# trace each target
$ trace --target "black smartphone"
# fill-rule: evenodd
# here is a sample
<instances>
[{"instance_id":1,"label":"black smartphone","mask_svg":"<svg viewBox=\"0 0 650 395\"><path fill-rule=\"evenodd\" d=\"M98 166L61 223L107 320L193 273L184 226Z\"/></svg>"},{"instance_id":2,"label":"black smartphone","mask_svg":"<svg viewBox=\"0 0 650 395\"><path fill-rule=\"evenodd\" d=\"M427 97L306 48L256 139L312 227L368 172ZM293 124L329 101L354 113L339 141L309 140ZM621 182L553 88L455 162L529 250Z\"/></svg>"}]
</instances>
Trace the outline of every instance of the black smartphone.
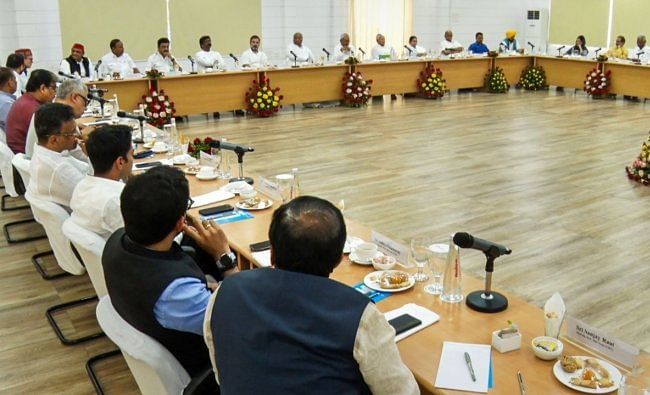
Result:
<instances>
[{"instance_id":1,"label":"black smartphone","mask_svg":"<svg viewBox=\"0 0 650 395\"><path fill-rule=\"evenodd\" d=\"M139 163L134 166L138 169L141 169L158 166L162 165L163 164L159 161L151 161L153 162Z\"/></svg>"},{"instance_id":2,"label":"black smartphone","mask_svg":"<svg viewBox=\"0 0 650 395\"><path fill-rule=\"evenodd\" d=\"M270 249L270 242L271 241L267 240L266 241L250 244L250 250L253 252L257 252L264 251Z\"/></svg>"},{"instance_id":3,"label":"black smartphone","mask_svg":"<svg viewBox=\"0 0 650 395\"><path fill-rule=\"evenodd\" d=\"M423 323L418 319L408 314L404 314L387 321L396 331L396 336Z\"/></svg>"},{"instance_id":4,"label":"black smartphone","mask_svg":"<svg viewBox=\"0 0 650 395\"><path fill-rule=\"evenodd\" d=\"M149 150L146 150L133 155L134 160L135 159L139 159L146 158L146 157L154 155L153 151Z\"/></svg>"},{"instance_id":5,"label":"black smartphone","mask_svg":"<svg viewBox=\"0 0 650 395\"><path fill-rule=\"evenodd\" d=\"M200 215L205 217L214 215L234 210L233 206L229 204L224 204L226 205L222 205L215 207L198 210Z\"/></svg>"}]
</instances>

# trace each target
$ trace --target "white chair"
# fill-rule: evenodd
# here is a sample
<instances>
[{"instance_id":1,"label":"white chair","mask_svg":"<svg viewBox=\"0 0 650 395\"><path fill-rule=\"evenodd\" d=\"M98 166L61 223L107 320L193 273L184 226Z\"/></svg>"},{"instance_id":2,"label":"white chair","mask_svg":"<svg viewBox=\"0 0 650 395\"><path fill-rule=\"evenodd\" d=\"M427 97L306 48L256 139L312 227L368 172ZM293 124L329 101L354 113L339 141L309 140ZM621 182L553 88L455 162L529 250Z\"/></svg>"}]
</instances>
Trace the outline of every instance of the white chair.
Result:
<instances>
[{"instance_id":1,"label":"white chair","mask_svg":"<svg viewBox=\"0 0 650 395\"><path fill-rule=\"evenodd\" d=\"M191 381L190 376L174 356L162 345L156 340L134 328L119 315L112 305L109 296L105 296L100 299L96 309L97 319L102 329L106 334L120 349L135 379L142 394L147 395L176 395L183 394L185 389Z\"/></svg>"},{"instance_id":2,"label":"white chair","mask_svg":"<svg viewBox=\"0 0 650 395\"><path fill-rule=\"evenodd\" d=\"M97 295L100 298L107 294L101 258L105 244L105 240L99 235L80 226L71 219L73 218L69 218L64 221L62 228L63 233L70 241L74 246L81 257Z\"/></svg>"}]
</instances>

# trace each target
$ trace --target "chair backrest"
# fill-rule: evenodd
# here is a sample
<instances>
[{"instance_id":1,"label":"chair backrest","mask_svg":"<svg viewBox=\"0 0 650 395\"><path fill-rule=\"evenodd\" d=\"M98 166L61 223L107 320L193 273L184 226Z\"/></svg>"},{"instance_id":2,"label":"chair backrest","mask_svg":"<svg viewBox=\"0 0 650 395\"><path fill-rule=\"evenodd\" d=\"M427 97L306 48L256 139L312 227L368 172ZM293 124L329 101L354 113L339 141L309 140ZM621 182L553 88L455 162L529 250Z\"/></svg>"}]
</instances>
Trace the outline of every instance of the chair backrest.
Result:
<instances>
[{"instance_id":1,"label":"chair backrest","mask_svg":"<svg viewBox=\"0 0 650 395\"><path fill-rule=\"evenodd\" d=\"M25 197L30 204L34 217L44 228L58 264L63 270L74 275L79 275L84 274L85 270L83 265L79 261L72 251L70 241L61 231L64 221L70 217L67 211L62 207L55 203L40 199L35 197L27 191Z\"/></svg>"},{"instance_id":2,"label":"chair backrest","mask_svg":"<svg viewBox=\"0 0 650 395\"><path fill-rule=\"evenodd\" d=\"M30 179L30 161L23 153L18 153L13 156L12 161L13 166L17 169L23 181L23 184L27 187L29 183Z\"/></svg>"},{"instance_id":3,"label":"chair backrest","mask_svg":"<svg viewBox=\"0 0 650 395\"><path fill-rule=\"evenodd\" d=\"M6 144L6 132L1 126L0 129L0 141Z\"/></svg>"},{"instance_id":4,"label":"chair backrest","mask_svg":"<svg viewBox=\"0 0 650 395\"><path fill-rule=\"evenodd\" d=\"M83 261L96 293L99 298L107 294L106 287L101 259L102 254L105 244L105 240L100 236L95 233L84 228L74 222L72 218L67 218L63 224L62 230L64 235L70 240L77 250Z\"/></svg>"},{"instance_id":5,"label":"chair backrest","mask_svg":"<svg viewBox=\"0 0 650 395\"><path fill-rule=\"evenodd\" d=\"M119 315L112 305L109 296L104 296L99 301L96 311L97 319L102 329L111 340L120 348L141 392L145 395L153 394L180 395L190 381L190 377L186 371L169 351L156 340L134 328Z\"/></svg>"},{"instance_id":6,"label":"chair backrest","mask_svg":"<svg viewBox=\"0 0 650 395\"><path fill-rule=\"evenodd\" d=\"M12 197L17 197L18 195L14 187L13 170L12 160L14 155L10 148L6 144L6 143L0 140L0 172L5 186L5 190L8 195ZM0 135L4 134L0 129Z\"/></svg>"}]
</instances>

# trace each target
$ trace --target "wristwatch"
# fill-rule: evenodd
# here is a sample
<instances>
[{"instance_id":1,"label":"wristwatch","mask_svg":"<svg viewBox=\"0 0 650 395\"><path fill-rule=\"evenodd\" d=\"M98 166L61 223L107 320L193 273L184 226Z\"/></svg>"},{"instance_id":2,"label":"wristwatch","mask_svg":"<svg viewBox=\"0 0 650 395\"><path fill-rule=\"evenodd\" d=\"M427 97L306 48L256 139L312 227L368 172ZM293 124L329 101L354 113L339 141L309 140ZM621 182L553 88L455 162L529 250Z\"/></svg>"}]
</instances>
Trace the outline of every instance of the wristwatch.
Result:
<instances>
[{"instance_id":1,"label":"wristwatch","mask_svg":"<svg viewBox=\"0 0 650 395\"><path fill-rule=\"evenodd\" d=\"M236 255L232 252L228 252L221 255L219 259L216 263L219 270L222 273L231 269L237 266L237 259Z\"/></svg>"}]
</instances>

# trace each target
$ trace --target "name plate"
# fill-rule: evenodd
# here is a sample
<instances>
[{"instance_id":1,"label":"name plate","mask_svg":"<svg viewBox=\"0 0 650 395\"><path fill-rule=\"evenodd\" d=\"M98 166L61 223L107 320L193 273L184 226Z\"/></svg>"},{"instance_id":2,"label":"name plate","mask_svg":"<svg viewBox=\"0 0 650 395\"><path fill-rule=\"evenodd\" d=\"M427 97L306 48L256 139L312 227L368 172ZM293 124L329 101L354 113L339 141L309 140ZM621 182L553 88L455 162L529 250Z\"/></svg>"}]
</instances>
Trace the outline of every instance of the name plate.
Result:
<instances>
[{"instance_id":1,"label":"name plate","mask_svg":"<svg viewBox=\"0 0 650 395\"><path fill-rule=\"evenodd\" d=\"M406 267L412 267L408 259L409 253L409 249L402 244L395 241L380 233L373 230L372 233L371 239L373 243L377 244L379 250L385 254L393 257L401 264Z\"/></svg>"},{"instance_id":2,"label":"name plate","mask_svg":"<svg viewBox=\"0 0 650 395\"><path fill-rule=\"evenodd\" d=\"M639 353L639 349L625 343L592 326L588 325L581 321L571 317L567 317L567 336L573 340L589 348L593 349L609 358L629 367L635 366Z\"/></svg>"},{"instance_id":3,"label":"name plate","mask_svg":"<svg viewBox=\"0 0 650 395\"><path fill-rule=\"evenodd\" d=\"M267 178L260 176L259 179L258 190L267 196L276 201L282 201L282 197L278 183L272 181Z\"/></svg>"}]
</instances>

